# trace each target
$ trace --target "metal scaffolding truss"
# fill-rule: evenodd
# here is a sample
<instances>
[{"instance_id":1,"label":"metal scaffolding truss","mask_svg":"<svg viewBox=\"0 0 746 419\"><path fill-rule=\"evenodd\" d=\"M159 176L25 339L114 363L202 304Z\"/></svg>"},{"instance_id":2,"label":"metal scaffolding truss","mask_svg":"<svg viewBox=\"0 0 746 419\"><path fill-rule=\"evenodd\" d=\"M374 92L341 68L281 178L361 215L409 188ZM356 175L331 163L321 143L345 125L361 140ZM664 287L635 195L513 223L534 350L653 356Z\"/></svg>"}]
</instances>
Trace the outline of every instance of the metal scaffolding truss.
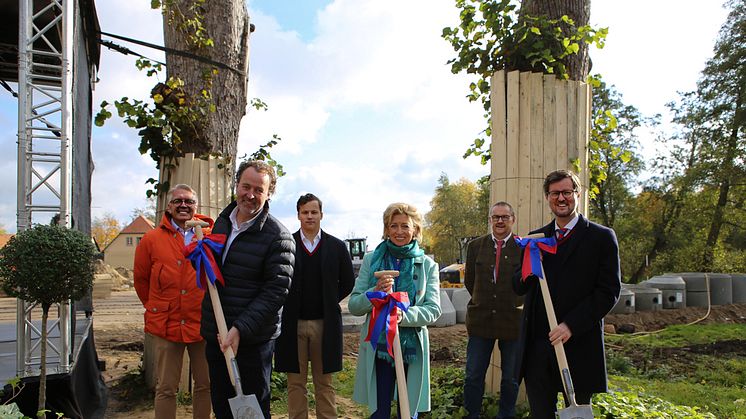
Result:
<instances>
[{"instance_id":1,"label":"metal scaffolding truss","mask_svg":"<svg viewBox=\"0 0 746 419\"><path fill-rule=\"evenodd\" d=\"M19 0L18 83L18 175L17 232L28 229L35 223L49 223L53 216L59 214L59 224L71 227L72 152L71 148L72 116L73 19L77 0ZM19 299L17 309L17 372L20 377L38 375L39 351L41 332L32 320L32 314L41 314L32 305ZM50 365L50 372L70 372L72 343L71 322L71 303L59 305L58 318L54 319L54 310L50 310L50 323L47 344L52 353L59 356L59 366ZM55 329L59 331L58 337L53 333Z\"/></svg>"}]
</instances>

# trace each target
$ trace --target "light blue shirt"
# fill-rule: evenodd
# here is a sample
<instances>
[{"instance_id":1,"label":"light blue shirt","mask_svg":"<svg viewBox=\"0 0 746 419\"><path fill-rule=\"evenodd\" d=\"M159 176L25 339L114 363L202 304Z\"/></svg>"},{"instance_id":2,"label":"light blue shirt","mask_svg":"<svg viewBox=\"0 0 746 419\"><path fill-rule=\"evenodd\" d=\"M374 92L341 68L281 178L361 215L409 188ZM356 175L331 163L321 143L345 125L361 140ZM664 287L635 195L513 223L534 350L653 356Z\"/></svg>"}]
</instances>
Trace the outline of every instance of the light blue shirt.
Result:
<instances>
[{"instance_id":1,"label":"light blue shirt","mask_svg":"<svg viewBox=\"0 0 746 419\"><path fill-rule=\"evenodd\" d=\"M170 219L172 227L183 236L185 246L192 242L192 237L193 237L195 233L194 232L194 228L184 229L183 229L175 223L173 219Z\"/></svg>"}]
</instances>

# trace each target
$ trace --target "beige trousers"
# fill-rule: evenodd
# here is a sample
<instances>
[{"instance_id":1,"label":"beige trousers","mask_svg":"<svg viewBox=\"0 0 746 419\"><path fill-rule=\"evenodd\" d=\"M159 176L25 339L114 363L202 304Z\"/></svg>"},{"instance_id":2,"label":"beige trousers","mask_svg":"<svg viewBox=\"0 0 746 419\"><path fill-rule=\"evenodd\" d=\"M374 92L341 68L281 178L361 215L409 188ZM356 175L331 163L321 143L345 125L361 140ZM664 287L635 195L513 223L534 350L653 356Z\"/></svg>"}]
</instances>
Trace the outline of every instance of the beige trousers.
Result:
<instances>
[{"instance_id":1,"label":"beige trousers","mask_svg":"<svg viewBox=\"0 0 746 419\"><path fill-rule=\"evenodd\" d=\"M193 414L193 419L209 419L211 411L210 387L208 366L205 354L205 341L189 343L172 342L157 336L153 336L155 344L156 360L155 419L172 419L176 417L177 393L182 369L184 349L188 351L194 383L192 392Z\"/></svg>"},{"instance_id":2,"label":"beige trousers","mask_svg":"<svg viewBox=\"0 0 746 419\"><path fill-rule=\"evenodd\" d=\"M332 382L332 374L323 374L322 353L323 320L298 320L297 337L300 374L288 373L288 409L289 419L308 419L307 379L309 359L311 363L313 382L315 391L316 413L316 418L337 418L335 394Z\"/></svg>"}]
</instances>

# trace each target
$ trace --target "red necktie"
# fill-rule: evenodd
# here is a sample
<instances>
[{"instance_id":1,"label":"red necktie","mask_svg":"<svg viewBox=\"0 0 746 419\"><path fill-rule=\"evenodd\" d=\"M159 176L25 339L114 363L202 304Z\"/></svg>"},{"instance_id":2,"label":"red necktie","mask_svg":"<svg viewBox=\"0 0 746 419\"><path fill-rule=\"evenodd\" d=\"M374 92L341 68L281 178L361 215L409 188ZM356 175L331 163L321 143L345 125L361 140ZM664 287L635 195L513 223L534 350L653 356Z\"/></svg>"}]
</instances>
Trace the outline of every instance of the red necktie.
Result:
<instances>
[{"instance_id":1,"label":"red necktie","mask_svg":"<svg viewBox=\"0 0 746 419\"><path fill-rule=\"evenodd\" d=\"M560 243L564 242L567 237L569 236L569 232L570 230L566 228L561 228L557 230L556 231L556 236L558 243Z\"/></svg>"},{"instance_id":2,"label":"red necktie","mask_svg":"<svg viewBox=\"0 0 746 419\"><path fill-rule=\"evenodd\" d=\"M501 254L501 252L504 242L504 240L498 240L497 243L496 250L495 271L494 277L493 279L493 283L496 283L498 278L499 272L499 266Z\"/></svg>"}]
</instances>

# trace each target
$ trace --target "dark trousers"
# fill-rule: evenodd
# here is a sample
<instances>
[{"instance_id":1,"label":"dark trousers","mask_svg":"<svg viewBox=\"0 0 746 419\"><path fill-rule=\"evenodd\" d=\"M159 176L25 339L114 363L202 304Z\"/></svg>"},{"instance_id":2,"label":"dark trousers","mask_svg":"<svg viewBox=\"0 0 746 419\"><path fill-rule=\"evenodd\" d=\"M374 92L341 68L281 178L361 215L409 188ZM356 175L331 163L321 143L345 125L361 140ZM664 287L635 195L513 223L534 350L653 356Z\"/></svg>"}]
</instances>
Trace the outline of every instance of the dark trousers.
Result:
<instances>
[{"instance_id":1,"label":"dark trousers","mask_svg":"<svg viewBox=\"0 0 746 419\"><path fill-rule=\"evenodd\" d=\"M236 357L240 374L243 393L247 395L252 394L256 396L265 418L270 419L270 387L271 363L274 346L274 339L267 342L255 345L240 343L238 353ZM228 372L224 355L216 344L208 343L206 347L206 355L209 367L213 411L217 419L229 419L233 418L228 400L236 395Z\"/></svg>"},{"instance_id":2,"label":"dark trousers","mask_svg":"<svg viewBox=\"0 0 746 419\"><path fill-rule=\"evenodd\" d=\"M391 415L391 409L395 386L396 377L395 368L385 361L376 356L375 362L377 401L377 410L369 417L372 419L390 419ZM397 405L397 418L401 419L398 407ZM417 412L411 419L417 419ZM407 364L404 364L406 376Z\"/></svg>"},{"instance_id":3,"label":"dark trousers","mask_svg":"<svg viewBox=\"0 0 746 419\"><path fill-rule=\"evenodd\" d=\"M553 347L547 352L546 343L528 342L524 360L525 370L524 381L531 411L531 419L555 419L555 413L557 409L557 394L562 392L562 384ZM575 392L576 404L589 404L593 393Z\"/></svg>"},{"instance_id":4,"label":"dark trousers","mask_svg":"<svg viewBox=\"0 0 746 419\"><path fill-rule=\"evenodd\" d=\"M485 384L485 378L496 339L484 338L476 336L469 336L467 346L466 373L464 391L464 406L468 413L467 418L479 418L480 414ZM498 340L498 347L501 357L501 368L500 401L497 419L509 418L516 416L515 407L519 389L519 383L516 377L516 358L519 345L517 340Z\"/></svg>"}]
</instances>

